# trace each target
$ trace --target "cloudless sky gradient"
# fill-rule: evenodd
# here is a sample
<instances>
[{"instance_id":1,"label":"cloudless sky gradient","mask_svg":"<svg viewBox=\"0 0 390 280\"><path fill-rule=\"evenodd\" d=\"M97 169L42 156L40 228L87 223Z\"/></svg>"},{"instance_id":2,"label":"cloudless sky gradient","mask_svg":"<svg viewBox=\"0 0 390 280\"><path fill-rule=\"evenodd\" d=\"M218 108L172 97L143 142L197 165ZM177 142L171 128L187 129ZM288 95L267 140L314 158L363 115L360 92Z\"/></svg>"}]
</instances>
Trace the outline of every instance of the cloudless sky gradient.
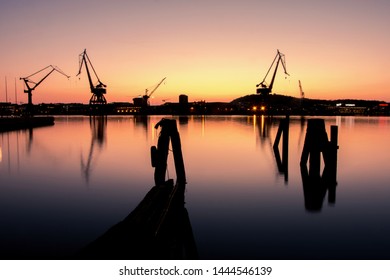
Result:
<instances>
[{"instance_id":1,"label":"cloudless sky gradient","mask_svg":"<svg viewBox=\"0 0 390 280\"><path fill-rule=\"evenodd\" d=\"M91 0L1 0L0 8L0 102L5 102L5 77L7 77L8 101L15 102L15 77L18 102L27 102L27 96L23 92L23 84L18 77L25 77L51 64L55 65L71 76L70 80L54 71L33 93L33 103L69 102L88 103L91 95L85 70L76 78L79 68L79 55L85 48L101 81L107 85L107 102L130 101L135 97L144 94L146 88L152 89L163 77L167 78L150 100L153 105L161 104L163 100L177 102L179 94L187 94L190 101L229 101L241 96L255 93L256 85L263 79L278 49L286 56L287 69L290 75L286 77L282 71L278 72L273 92L299 97L298 79L302 82L303 89L307 98L335 99L343 98L366 99L390 101L390 31L390 0L330 0L324 1L302 0L233 0L117 0L113 1ZM38 81L42 76L37 75L33 80Z\"/></svg>"}]
</instances>

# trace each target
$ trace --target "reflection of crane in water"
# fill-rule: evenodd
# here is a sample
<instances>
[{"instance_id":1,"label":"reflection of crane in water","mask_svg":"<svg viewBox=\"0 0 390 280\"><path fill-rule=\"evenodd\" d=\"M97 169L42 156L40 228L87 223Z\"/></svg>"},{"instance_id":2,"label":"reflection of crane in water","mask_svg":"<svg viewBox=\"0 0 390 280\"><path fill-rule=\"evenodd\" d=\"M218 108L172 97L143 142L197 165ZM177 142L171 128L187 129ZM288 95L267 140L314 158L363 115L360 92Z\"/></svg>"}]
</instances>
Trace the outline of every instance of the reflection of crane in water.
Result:
<instances>
[{"instance_id":1,"label":"reflection of crane in water","mask_svg":"<svg viewBox=\"0 0 390 280\"><path fill-rule=\"evenodd\" d=\"M96 143L100 149L102 147L106 139L106 133L105 129L107 124L107 120L106 116L90 116L90 125L92 134L90 148L86 161L85 162L81 153L81 169L87 183L89 180L93 164L94 155L95 151L95 147Z\"/></svg>"},{"instance_id":2,"label":"reflection of crane in water","mask_svg":"<svg viewBox=\"0 0 390 280\"><path fill-rule=\"evenodd\" d=\"M271 134L271 129L275 124L273 118L261 116L258 126L259 133L260 143L264 151L266 151L268 146L268 151L272 151L276 160L269 159L269 161L276 161L276 165L278 170L276 175L284 175L285 184L288 180L288 155L289 123L289 118L287 115L285 119L281 119L278 130L276 134L274 142L273 142ZM279 149L279 142L282 135L283 135L282 152L282 158ZM264 153L265 156L268 153Z\"/></svg>"},{"instance_id":3,"label":"reflection of crane in water","mask_svg":"<svg viewBox=\"0 0 390 280\"><path fill-rule=\"evenodd\" d=\"M272 125L272 118L268 116L266 118L263 114L260 118L259 126L258 126L260 138L262 141L266 140L268 141L270 137L270 129Z\"/></svg>"},{"instance_id":4,"label":"reflection of crane in water","mask_svg":"<svg viewBox=\"0 0 390 280\"><path fill-rule=\"evenodd\" d=\"M255 124L257 126L260 143L261 147L267 149L272 150L271 129L273 121L272 117L262 115L258 120L258 116L254 116L254 121L258 123Z\"/></svg>"}]
</instances>

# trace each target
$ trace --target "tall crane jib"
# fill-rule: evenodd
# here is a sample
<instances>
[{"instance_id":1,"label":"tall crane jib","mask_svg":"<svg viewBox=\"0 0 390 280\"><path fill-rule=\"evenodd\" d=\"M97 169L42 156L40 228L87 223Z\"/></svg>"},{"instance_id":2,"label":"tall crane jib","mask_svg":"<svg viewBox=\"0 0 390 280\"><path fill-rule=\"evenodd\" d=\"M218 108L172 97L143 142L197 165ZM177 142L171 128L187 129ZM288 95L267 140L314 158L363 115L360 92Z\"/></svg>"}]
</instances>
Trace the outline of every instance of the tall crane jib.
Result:
<instances>
[{"instance_id":1,"label":"tall crane jib","mask_svg":"<svg viewBox=\"0 0 390 280\"><path fill-rule=\"evenodd\" d=\"M301 82L299 79L299 83L300 95L302 99L306 96L305 95L304 92L302 88Z\"/></svg>"},{"instance_id":2,"label":"tall crane jib","mask_svg":"<svg viewBox=\"0 0 390 280\"><path fill-rule=\"evenodd\" d=\"M32 115L33 113L32 92L34 90L52 73L55 71L65 76L69 79L71 77L67 75L60 69L56 66L50 65L26 77L21 77L20 80L23 80L25 84L26 88L24 92L28 94L28 96L27 113ZM35 75L44 71L48 70L50 71L42 78L37 82L32 81L30 78Z\"/></svg>"},{"instance_id":3,"label":"tall crane jib","mask_svg":"<svg viewBox=\"0 0 390 280\"><path fill-rule=\"evenodd\" d=\"M164 77L154 88L148 95L148 89L145 90L145 96L144 94L143 98L146 99L148 106L149 104L149 99L152 95L163 82L165 81L166 77Z\"/></svg>"},{"instance_id":4,"label":"tall crane jib","mask_svg":"<svg viewBox=\"0 0 390 280\"><path fill-rule=\"evenodd\" d=\"M278 50L277 49L277 53L273 61L264 78L260 83L256 85L257 89L256 90L257 94L265 95L269 95L272 91L273 86L275 79L279 63L281 63L284 69L284 74L289 75L287 72L286 68L285 55L283 54ZM275 67L273 75L270 83L268 86L265 80L275 63Z\"/></svg>"},{"instance_id":5,"label":"tall crane jib","mask_svg":"<svg viewBox=\"0 0 390 280\"><path fill-rule=\"evenodd\" d=\"M166 79L166 77L164 77L153 89L149 94L149 89L145 89L145 93L142 97L136 98L133 99L134 103L136 106L147 107L150 105L149 100L149 99L152 95Z\"/></svg>"},{"instance_id":6,"label":"tall crane jib","mask_svg":"<svg viewBox=\"0 0 390 280\"><path fill-rule=\"evenodd\" d=\"M87 54L85 48L84 52L79 55L79 71L77 75L77 76L81 74L81 70L83 65L85 65L85 70L86 68L90 88L92 95L89 101L90 105L96 105L107 104L106 98L105 98L104 94L106 94L106 85L100 81L100 80ZM98 82L96 86L94 84L92 80L90 71L88 65L89 64L93 71Z\"/></svg>"}]
</instances>

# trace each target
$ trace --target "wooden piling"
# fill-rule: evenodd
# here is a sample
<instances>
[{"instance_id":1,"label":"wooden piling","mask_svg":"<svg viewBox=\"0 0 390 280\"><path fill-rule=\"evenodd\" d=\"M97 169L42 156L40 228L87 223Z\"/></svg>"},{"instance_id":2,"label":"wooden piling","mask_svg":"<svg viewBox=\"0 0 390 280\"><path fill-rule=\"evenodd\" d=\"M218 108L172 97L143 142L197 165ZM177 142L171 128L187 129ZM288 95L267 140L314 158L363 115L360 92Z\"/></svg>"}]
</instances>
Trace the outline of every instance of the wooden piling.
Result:
<instances>
[{"instance_id":1,"label":"wooden piling","mask_svg":"<svg viewBox=\"0 0 390 280\"><path fill-rule=\"evenodd\" d=\"M179 134L177 128L176 120L167 119L163 119L155 125L155 129L161 127L160 135L158 141L157 147L153 146L151 148L152 166L155 167L155 172L154 177L156 186L164 184L165 180L165 176L167 167L167 163L169 147L169 143L171 140L173 153L177 179L177 183L186 184L186 178L183 157L181 149L181 143Z\"/></svg>"},{"instance_id":2,"label":"wooden piling","mask_svg":"<svg viewBox=\"0 0 390 280\"><path fill-rule=\"evenodd\" d=\"M184 163L181 146L181 142L179 133L177 128L176 119L171 122L172 127L171 128L170 134L172 146L174 161L177 179L177 183L180 184L186 184L186 179Z\"/></svg>"},{"instance_id":3,"label":"wooden piling","mask_svg":"<svg viewBox=\"0 0 390 280\"><path fill-rule=\"evenodd\" d=\"M305 140L300 163L302 165L306 165L309 159L309 175L313 175L320 176L321 153L323 153L328 145L328 139L327 134L325 128L325 124L324 119L309 119L308 122Z\"/></svg>"},{"instance_id":4,"label":"wooden piling","mask_svg":"<svg viewBox=\"0 0 390 280\"><path fill-rule=\"evenodd\" d=\"M157 148L151 150L155 150L155 152L152 156L153 157L152 161L154 164L155 170L154 175L155 185L158 186L163 185L165 181L165 177L167 168L167 163L169 147L169 129L167 129L166 122L161 121L155 125L156 130L160 126L162 127L158 141Z\"/></svg>"}]
</instances>

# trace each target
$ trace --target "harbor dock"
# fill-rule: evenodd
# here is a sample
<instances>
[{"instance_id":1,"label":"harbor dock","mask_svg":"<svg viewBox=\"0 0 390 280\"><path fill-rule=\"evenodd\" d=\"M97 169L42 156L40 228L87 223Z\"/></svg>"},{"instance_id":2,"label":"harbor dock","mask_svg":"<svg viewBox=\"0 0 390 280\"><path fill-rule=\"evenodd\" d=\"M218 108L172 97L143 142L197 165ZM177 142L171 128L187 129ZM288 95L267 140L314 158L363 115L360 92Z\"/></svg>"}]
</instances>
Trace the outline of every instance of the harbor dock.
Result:
<instances>
[{"instance_id":1,"label":"harbor dock","mask_svg":"<svg viewBox=\"0 0 390 280\"><path fill-rule=\"evenodd\" d=\"M54 117L50 116L35 116L31 117L4 117L0 118L0 132L3 132L23 129L27 129L45 126L49 126L54 125Z\"/></svg>"}]
</instances>

